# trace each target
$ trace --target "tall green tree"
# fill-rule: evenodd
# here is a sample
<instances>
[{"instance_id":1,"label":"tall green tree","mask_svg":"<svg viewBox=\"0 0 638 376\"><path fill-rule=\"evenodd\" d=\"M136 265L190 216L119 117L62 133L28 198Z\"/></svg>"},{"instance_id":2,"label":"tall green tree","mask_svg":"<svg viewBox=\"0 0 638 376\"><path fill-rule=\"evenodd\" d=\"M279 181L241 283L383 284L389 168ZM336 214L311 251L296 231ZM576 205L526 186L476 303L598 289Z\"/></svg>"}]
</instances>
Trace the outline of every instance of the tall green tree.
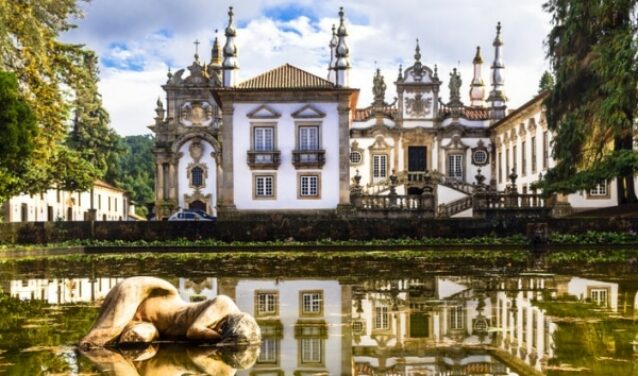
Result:
<instances>
[{"instance_id":1,"label":"tall green tree","mask_svg":"<svg viewBox=\"0 0 638 376\"><path fill-rule=\"evenodd\" d=\"M64 43L58 40L59 34L73 27L72 18L82 16L76 0L0 0L0 69L16 74L22 96L33 110L38 120L39 129L34 144L32 162L26 172L19 177L31 193L48 188L58 172L58 168L65 165L63 157L75 157L70 150L58 151L63 145L67 132L67 122L69 118L72 101L86 82L87 75L85 61L87 49L80 45ZM71 185L81 186L84 180L81 175L79 180Z\"/></svg>"},{"instance_id":2,"label":"tall green tree","mask_svg":"<svg viewBox=\"0 0 638 376\"><path fill-rule=\"evenodd\" d=\"M38 133L35 114L24 99L19 96L18 81L14 74L0 71L0 203L9 197L18 193L25 188L20 178L28 169L33 160L34 143Z\"/></svg>"},{"instance_id":3,"label":"tall green tree","mask_svg":"<svg viewBox=\"0 0 638 376\"><path fill-rule=\"evenodd\" d=\"M145 204L152 202L154 199L154 175L155 167L153 154L152 152L155 142L152 136L148 135L122 137L121 141L125 151L119 157L117 166L119 171L115 183L120 187L131 193L131 199L137 203L136 210L139 214L144 216L147 214Z\"/></svg>"},{"instance_id":4,"label":"tall green tree","mask_svg":"<svg viewBox=\"0 0 638 376\"><path fill-rule=\"evenodd\" d=\"M539 82L539 93L546 91L550 91L553 89L555 82L554 83L554 78L550 72L549 71L545 71L541 77L540 81Z\"/></svg>"},{"instance_id":5,"label":"tall green tree","mask_svg":"<svg viewBox=\"0 0 638 376\"><path fill-rule=\"evenodd\" d=\"M119 155L123 150L120 144L120 138L109 126L109 115L102 105L102 100L97 85L98 79L98 69L97 58L93 52L87 51L84 55L84 73L83 78L84 84L76 90L76 96L73 102L73 123L67 142L69 147L77 151L82 158L91 163L101 177L113 183L117 175L116 169Z\"/></svg>"},{"instance_id":6,"label":"tall green tree","mask_svg":"<svg viewBox=\"0 0 638 376\"><path fill-rule=\"evenodd\" d=\"M637 2L633 0L549 0L543 6L552 16L553 27L547 39L548 53L556 82L546 102L548 127L556 133L553 152L558 164L546 174L544 185L546 192L571 192L589 188L604 179L618 178L618 198L621 203L637 201L634 191L634 173L638 164L638 158L633 149L633 132L637 106L638 56L636 18Z\"/></svg>"}]
</instances>

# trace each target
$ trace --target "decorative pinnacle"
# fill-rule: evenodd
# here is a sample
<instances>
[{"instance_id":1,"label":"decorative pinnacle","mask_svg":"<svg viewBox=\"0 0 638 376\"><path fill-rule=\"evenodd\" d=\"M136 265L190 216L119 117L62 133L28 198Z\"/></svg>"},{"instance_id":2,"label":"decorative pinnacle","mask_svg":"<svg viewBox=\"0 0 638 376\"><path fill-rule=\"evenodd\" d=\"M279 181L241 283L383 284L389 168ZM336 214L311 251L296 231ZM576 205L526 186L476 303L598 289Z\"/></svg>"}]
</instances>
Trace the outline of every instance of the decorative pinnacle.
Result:
<instances>
[{"instance_id":1,"label":"decorative pinnacle","mask_svg":"<svg viewBox=\"0 0 638 376\"><path fill-rule=\"evenodd\" d=\"M497 29L497 33L495 39L493 43L494 48L495 47L503 45L503 42L501 38L501 22L499 21L496 28Z\"/></svg>"},{"instance_id":2,"label":"decorative pinnacle","mask_svg":"<svg viewBox=\"0 0 638 376\"><path fill-rule=\"evenodd\" d=\"M340 36L347 36L347 31L345 26L344 13L343 7L340 7L339 15L340 19L340 24L337 31L337 35Z\"/></svg>"},{"instance_id":3,"label":"decorative pinnacle","mask_svg":"<svg viewBox=\"0 0 638 376\"><path fill-rule=\"evenodd\" d=\"M416 61L419 62L421 58L420 48L419 44L419 40L417 37L416 42L415 54L414 56Z\"/></svg>"},{"instance_id":4,"label":"decorative pinnacle","mask_svg":"<svg viewBox=\"0 0 638 376\"><path fill-rule=\"evenodd\" d=\"M196 62L200 61L199 60L198 49L200 43L197 39L193 42L195 46L195 52L194 57Z\"/></svg>"},{"instance_id":5,"label":"decorative pinnacle","mask_svg":"<svg viewBox=\"0 0 638 376\"><path fill-rule=\"evenodd\" d=\"M433 77L437 79L438 81L438 67L435 63L434 70L434 72Z\"/></svg>"},{"instance_id":6,"label":"decorative pinnacle","mask_svg":"<svg viewBox=\"0 0 638 376\"><path fill-rule=\"evenodd\" d=\"M163 104L160 97L158 97L156 104L158 109L162 109L163 108Z\"/></svg>"},{"instance_id":7,"label":"decorative pinnacle","mask_svg":"<svg viewBox=\"0 0 638 376\"><path fill-rule=\"evenodd\" d=\"M400 64L399 67L399 71L397 80L403 80L402 68L402 64Z\"/></svg>"},{"instance_id":8,"label":"decorative pinnacle","mask_svg":"<svg viewBox=\"0 0 638 376\"><path fill-rule=\"evenodd\" d=\"M480 46L477 46L476 49L476 54L473 60L473 64L482 64L483 62L483 60L481 54Z\"/></svg>"},{"instance_id":9,"label":"decorative pinnacle","mask_svg":"<svg viewBox=\"0 0 638 376\"><path fill-rule=\"evenodd\" d=\"M169 65L168 69L167 76L169 80L171 79L173 75L171 71L171 67Z\"/></svg>"},{"instance_id":10,"label":"decorative pinnacle","mask_svg":"<svg viewBox=\"0 0 638 376\"><path fill-rule=\"evenodd\" d=\"M232 5L231 7L230 5L229 8L228 14L229 18L228 25L225 31L225 35L228 37L229 36L235 36L236 32L233 23L233 18L234 14Z\"/></svg>"}]
</instances>

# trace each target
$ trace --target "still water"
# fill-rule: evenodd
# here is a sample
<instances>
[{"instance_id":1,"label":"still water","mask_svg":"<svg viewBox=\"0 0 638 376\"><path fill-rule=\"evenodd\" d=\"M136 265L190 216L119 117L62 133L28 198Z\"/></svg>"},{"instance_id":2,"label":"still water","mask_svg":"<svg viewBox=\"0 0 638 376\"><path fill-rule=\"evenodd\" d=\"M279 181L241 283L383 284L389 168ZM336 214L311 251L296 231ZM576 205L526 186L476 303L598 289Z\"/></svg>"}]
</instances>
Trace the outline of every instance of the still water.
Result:
<instances>
[{"instance_id":1,"label":"still water","mask_svg":"<svg viewBox=\"0 0 638 376\"><path fill-rule=\"evenodd\" d=\"M638 294L638 275L616 269L565 273L532 266L458 268L459 260L434 265L405 259L401 265L370 262L335 265L335 261L322 258L288 261L269 260L265 267L260 260L221 263L194 255L175 259L158 256L101 259L88 257L66 261L13 261L0 264L0 282L4 294L0 295L0 373L14 375L86 375L90 374L139 375L451 375L638 375ZM264 341L256 348L232 349L160 343L145 349L83 353L73 346L91 327L102 299L119 280L134 275L154 275L172 282L186 301L196 301L224 294L232 297L243 311L253 314L261 326Z\"/></svg>"}]
</instances>

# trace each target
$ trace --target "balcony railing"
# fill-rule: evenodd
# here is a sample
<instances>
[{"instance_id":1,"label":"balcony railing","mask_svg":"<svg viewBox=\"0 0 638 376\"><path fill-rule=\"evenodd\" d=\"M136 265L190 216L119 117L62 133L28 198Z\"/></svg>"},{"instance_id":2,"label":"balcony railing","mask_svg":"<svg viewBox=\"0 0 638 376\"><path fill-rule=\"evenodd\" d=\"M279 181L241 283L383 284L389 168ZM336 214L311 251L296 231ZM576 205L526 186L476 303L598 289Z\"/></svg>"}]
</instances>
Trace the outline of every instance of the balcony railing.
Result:
<instances>
[{"instance_id":1,"label":"balcony railing","mask_svg":"<svg viewBox=\"0 0 638 376\"><path fill-rule=\"evenodd\" d=\"M322 168L325 163L325 150L293 150L293 164L297 169L304 168Z\"/></svg>"},{"instance_id":2,"label":"balcony railing","mask_svg":"<svg viewBox=\"0 0 638 376\"><path fill-rule=\"evenodd\" d=\"M276 150L270 151L256 151L252 150L247 152L248 160L248 164L251 169L277 169L281 162L280 155L280 151Z\"/></svg>"}]
</instances>

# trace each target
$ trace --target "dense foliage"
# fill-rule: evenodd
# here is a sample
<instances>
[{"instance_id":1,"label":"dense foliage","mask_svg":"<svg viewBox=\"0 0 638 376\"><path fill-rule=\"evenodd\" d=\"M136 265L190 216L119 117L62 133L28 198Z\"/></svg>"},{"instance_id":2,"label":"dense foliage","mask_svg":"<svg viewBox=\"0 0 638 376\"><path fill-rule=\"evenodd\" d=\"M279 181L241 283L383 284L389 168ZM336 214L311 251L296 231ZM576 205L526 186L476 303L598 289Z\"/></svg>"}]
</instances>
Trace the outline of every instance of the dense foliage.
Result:
<instances>
[{"instance_id":1,"label":"dense foliage","mask_svg":"<svg viewBox=\"0 0 638 376\"><path fill-rule=\"evenodd\" d=\"M636 0L611 0L601 1L579 0L548 0L543 7L552 15L553 27L548 37L548 55L554 72L555 84L546 102L548 126L556 135L553 151L553 156L559 163L546 174L542 185L546 192L571 192L590 188L604 179L614 177L619 179L619 202L635 202L633 179L638 160L638 156L633 149L633 133L637 107L638 61Z\"/></svg>"},{"instance_id":2,"label":"dense foliage","mask_svg":"<svg viewBox=\"0 0 638 376\"><path fill-rule=\"evenodd\" d=\"M118 157L117 164L117 174L114 180L117 185L131 194L131 200L136 203L136 210L139 215L147 215L145 204L154 201L154 176L155 166L152 151L154 144L154 139L149 135L142 135L138 136L127 136L120 139L120 147L122 150Z\"/></svg>"},{"instance_id":3,"label":"dense foliage","mask_svg":"<svg viewBox=\"0 0 638 376\"><path fill-rule=\"evenodd\" d=\"M14 74L0 71L0 141L0 189L0 202L11 194L24 188L19 178L27 171L32 160L35 139L38 133L35 114L26 101L19 96L18 83Z\"/></svg>"},{"instance_id":4,"label":"dense foliage","mask_svg":"<svg viewBox=\"0 0 638 376\"><path fill-rule=\"evenodd\" d=\"M554 78L550 72L549 71L545 71L541 77L540 81L539 82L539 93L541 93L545 91L551 91L553 88L555 83Z\"/></svg>"},{"instance_id":5,"label":"dense foliage","mask_svg":"<svg viewBox=\"0 0 638 376\"><path fill-rule=\"evenodd\" d=\"M59 35L73 27L72 19L82 16L78 4L80 0L59 0L53 1L22 0L18 1L0 1L0 70L14 73L19 83L20 95L34 112L39 131L34 135L32 156L26 170L15 177L13 184L18 189L7 193L15 194L21 190L32 193L44 190L55 184L64 189L86 189L103 171L105 166L94 158L87 158L87 153L91 153L92 145L78 145L74 142L66 143L68 121L75 107L76 123L89 126L96 122L105 127L108 118L99 101L95 83L97 79L94 54L82 45L64 43L58 40ZM7 143L13 139L2 139ZM101 133L91 129L92 133Z\"/></svg>"}]
</instances>

